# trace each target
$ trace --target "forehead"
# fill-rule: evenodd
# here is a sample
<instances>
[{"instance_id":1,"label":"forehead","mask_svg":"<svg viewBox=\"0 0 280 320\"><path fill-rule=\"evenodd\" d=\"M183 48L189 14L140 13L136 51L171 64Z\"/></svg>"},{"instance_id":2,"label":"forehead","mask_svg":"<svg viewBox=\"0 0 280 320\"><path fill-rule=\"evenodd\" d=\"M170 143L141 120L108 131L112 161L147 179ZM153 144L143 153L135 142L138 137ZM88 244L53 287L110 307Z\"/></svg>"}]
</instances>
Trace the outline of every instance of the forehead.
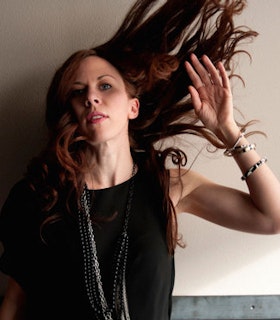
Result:
<instances>
[{"instance_id":1,"label":"forehead","mask_svg":"<svg viewBox=\"0 0 280 320\"><path fill-rule=\"evenodd\" d=\"M78 77L88 76L90 75L92 76L109 75L119 78L122 78L120 74L116 68L110 63L106 60L97 56L90 56L81 61L81 62L75 73L75 76Z\"/></svg>"}]
</instances>

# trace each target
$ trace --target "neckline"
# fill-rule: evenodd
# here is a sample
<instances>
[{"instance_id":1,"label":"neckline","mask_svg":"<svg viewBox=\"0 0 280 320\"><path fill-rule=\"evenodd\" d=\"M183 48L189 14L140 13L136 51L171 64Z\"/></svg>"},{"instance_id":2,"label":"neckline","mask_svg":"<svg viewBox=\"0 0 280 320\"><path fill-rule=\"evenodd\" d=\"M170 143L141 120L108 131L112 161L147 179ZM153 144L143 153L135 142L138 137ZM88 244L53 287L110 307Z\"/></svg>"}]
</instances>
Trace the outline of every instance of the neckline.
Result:
<instances>
[{"instance_id":1,"label":"neckline","mask_svg":"<svg viewBox=\"0 0 280 320\"><path fill-rule=\"evenodd\" d=\"M139 167L137 165L137 170L133 176L132 176L128 179L120 183L109 187L94 189L89 189L86 185L87 190L91 192L100 192L105 191L103 192L115 189L120 188L130 183L131 180L137 177L139 171Z\"/></svg>"}]
</instances>

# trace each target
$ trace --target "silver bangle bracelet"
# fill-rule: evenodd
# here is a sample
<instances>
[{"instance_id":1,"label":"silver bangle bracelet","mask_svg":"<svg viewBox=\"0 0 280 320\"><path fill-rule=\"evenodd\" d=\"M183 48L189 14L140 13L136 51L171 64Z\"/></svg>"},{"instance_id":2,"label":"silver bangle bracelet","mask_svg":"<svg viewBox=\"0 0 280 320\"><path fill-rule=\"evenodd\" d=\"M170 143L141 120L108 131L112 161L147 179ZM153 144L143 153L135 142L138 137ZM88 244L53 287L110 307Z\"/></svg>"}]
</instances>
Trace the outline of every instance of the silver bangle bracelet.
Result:
<instances>
[{"instance_id":1,"label":"silver bangle bracelet","mask_svg":"<svg viewBox=\"0 0 280 320\"><path fill-rule=\"evenodd\" d=\"M251 144L238 146L237 146L233 148L229 149L227 149L224 153L224 155L229 157L239 153L243 153L247 152L251 150L255 150L256 148L256 144L254 143Z\"/></svg>"},{"instance_id":2,"label":"silver bangle bracelet","mask_svg":"<svg viewBox=\"0 0 280 320\"><path fill-rule=\"evenodd\" d=\"M255 164L251 167L249 169L241 178L242 181L243 179L243 181L247 179L253 172L263 164L267 162L267 158L265 157L261 159Z\"/></svg>"},{"instance_id":3,"label":"silver bangle bracelet","mask_svg":"<svg viewBox=\"0 0 280 320\"><path fill-rule=\"evenodd\" d=\"M244 137L245 133L245 131L242 131L240 134L240 135L235 143L232 148L227 149L224 151L224 155L227 156L232 156L234 151L235 151L236 148L241 139Z\"/></svg>"}]
</instances>

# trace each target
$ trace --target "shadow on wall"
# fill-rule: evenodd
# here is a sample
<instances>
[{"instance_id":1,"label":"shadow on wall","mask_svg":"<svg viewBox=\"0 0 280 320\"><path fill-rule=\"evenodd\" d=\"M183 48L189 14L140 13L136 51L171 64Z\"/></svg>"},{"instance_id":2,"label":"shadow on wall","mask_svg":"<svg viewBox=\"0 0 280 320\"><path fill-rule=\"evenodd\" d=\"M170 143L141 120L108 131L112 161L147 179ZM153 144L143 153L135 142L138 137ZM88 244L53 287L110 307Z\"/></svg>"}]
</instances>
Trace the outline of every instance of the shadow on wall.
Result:
<instances>
[{"instance_id":1,"label":"shadow on wall","mask_svg":"<svg viewBox=\"0 0 280 320\"><path fill-rule=\"evenodd\" d=\"M1 145L2 154L0 160L0 179L1 183L0 190L0 205L2 206L10 188L23 173L30 158L38 153L44 141L45 130L44 125L44 102L47 89L43 75L37 76L33 76L25 79L17 83L13 82L12 86L4 88L1 89L0 105Z\"/></svg>"},{"instance_id":2,"label":"shadow on wall","mask_svg":"<svg viewBox=\"0 0 280 320\"><path fill-rule=\"evenodd\" d=\"M22 176L25 171L26 166L31 157L37 154L40 150L45 140L44 115L44 104L47 87L44 75L33 75L27 78L17 81L13 81L12 85L6 82L1 89L0 98L0 124L1 128L0 135L1 146L0 171L0 206L2 206L11 188ZM0 272L0 296L3 294L6 283L6 277ZM0 242L0 256L2 253L2 248Z\"/></svg>"}]
</instances>

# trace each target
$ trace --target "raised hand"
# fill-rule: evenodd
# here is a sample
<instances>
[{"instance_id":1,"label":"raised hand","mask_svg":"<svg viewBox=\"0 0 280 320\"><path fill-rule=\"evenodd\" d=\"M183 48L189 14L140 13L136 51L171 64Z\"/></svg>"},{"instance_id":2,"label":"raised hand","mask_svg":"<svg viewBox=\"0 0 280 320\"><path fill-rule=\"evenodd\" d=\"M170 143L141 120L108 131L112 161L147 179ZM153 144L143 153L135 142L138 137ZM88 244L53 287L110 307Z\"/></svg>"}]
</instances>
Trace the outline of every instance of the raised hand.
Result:
<instances>
[{"instance_id":1,"label":"raised hand","mask_svg":"<svg viewBox=\"0 0 280 320\"><path fill-rule=\"evenodd\" d=\"M233 108L232 95L229 78L221 61L215 67L211 61L206 55L202 56L201 61L200 61L195 54L191 54L190 61L185 63L186 70L193 84L194 85L189 86L189 89L196 114L205 126L207 128L212 131L215 135L223 141L225 140L226 132L236 130L237 126L234 120L233 113Z\"/></svg>"}]
</instances>

